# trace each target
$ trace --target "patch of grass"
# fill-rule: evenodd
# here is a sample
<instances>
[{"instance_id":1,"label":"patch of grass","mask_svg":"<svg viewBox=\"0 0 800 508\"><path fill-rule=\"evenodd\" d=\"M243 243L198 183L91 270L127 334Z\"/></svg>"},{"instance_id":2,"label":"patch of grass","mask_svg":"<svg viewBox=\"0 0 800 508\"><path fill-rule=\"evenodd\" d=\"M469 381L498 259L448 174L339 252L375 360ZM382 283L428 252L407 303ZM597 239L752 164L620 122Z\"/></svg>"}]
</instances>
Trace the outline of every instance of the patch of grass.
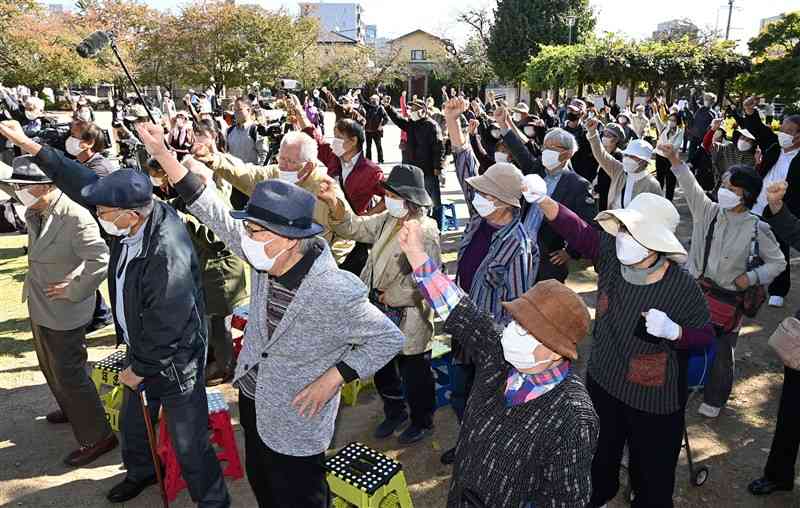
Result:
<instances>
[{"instance_id":1,"label":"patch of grass","mask_svg":"<svg viewBox=\"0 0 800 508\"><path fill-rule=\"evenodd\" d=\"M0 235L0 357L5 356L19 358L35 349L31 332L27 304L22 302L22 296L24 279L28 269L27 256L23 249L27 244L27 235ZM108 342L108 337L104 335L90 340L91 345L98 345L97 342ZM100 288L108 302L107 284L104 282Z\"/></svg>"}]
</instances>

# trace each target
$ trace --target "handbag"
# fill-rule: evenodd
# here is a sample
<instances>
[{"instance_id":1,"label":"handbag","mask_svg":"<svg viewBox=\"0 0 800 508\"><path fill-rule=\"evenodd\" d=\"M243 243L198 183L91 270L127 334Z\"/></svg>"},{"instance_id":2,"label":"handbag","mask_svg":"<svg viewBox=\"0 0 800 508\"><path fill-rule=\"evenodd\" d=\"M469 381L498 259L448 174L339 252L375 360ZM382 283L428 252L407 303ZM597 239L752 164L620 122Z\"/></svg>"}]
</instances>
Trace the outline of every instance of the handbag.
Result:
<instances>
[{"instance_id":1,"label":"handbag","mask_svg":"<svg viewBox=\"0 0 800 508\"><path fill-rule=\"evenodd\" d=\"M760 284L756 284L747 288L742 294L741 305L743 314L750 318L754 318L767 299L767 292L765 286ZM747 264L747 270L748 272L765 264L760 255L758 236L758 220L755 220L753 235L751 240L750 253Z\"/></svg>"},{"instance_id":2,"label":"handbag","mask_svg":"<svg viewBox=\"0 0 800 508\"><path fill-rule=\"evenodd\" d=\"M786 366L796 370L800 370L800 320L794 317L788 317L781 322L771 336L768 341L769 346L776 352Z\"/></svg>"},{"instance_id":3,"label":"handbag","mask_svg":"<svg viewBox=\"0 0 800 508\"><path fill-rule=\"evenodd\" d=\"M715 215L711 222L706 236L703 266L698 281L708 304L712 324L722 333L729 333L741 326L742 312L740 303L741 297L739 292L724 289L708 278L704 276L707 267L717 216Z\"/></svg>"}]
</instances>

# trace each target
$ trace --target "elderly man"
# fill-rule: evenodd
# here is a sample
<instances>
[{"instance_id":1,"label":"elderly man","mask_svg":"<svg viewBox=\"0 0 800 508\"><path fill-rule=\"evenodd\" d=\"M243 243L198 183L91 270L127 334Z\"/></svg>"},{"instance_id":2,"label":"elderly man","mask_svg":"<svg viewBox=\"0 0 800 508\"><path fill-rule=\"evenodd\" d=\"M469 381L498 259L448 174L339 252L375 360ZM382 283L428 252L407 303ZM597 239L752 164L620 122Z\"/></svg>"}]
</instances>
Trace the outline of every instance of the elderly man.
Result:
<instances>
[{"instance_id":1,"label":"elderly man","mask_svg":"<svg viewBox=\"0 0 800 508\"><path fill-rule=\"evenodd\" d=\"M586 103L579 99L574 99L567 108L566 119L563 127L566 131L574 136L578 143L578 150L573 156L571 160L573 169L578 174L590 182L594 181L598 170L598 162L593 155L587 136L587 130L583 123L583 119L587 116L586 107Z\"/></svg>"},{"instance_id":2,"label":"elderly man","mask_svg":"<svg viewBox=\"0 0 800 508\"><path fill-rule=\"evenodd\" d=\"M103 408L94 385L87 375L85 328L92 318L95 292L104 278L108 263L108 250L100 235L99 228L90 213L75 203L52 185L52 180L40 169L30 155L14 159L12 176L1 181L0 187L15 194L26 209L26 222L28 226L28 272L25 278L23 297L27 302L36 351L40 367L60 409L47 415L47 421L53 423L70 423L79 447L64 459L65 464L76 467L85 466L117 446L117 440L106 420Z\"/></svg>"},{"instance_id":3,"label":"elderly man","mask_svg":"<svg viewBox=\"0 0 800 508\"><path fill-rule=\"evenodd\" d=\"M112 237L109 270L109 285L118 343L124 341L128 347L128 365L120 375L120 381L132 390L125 390L122 414L123 462L127 469L126 479L109 491L108 501L121 503L134 498L146 487L157 482L149 449L141 407L134 392L142 385L146 388L152 417L156 418L162 404L177 454L192 499L203 507L228 507L230 501L219 464L207 435L207 404L204 380L206 333L203 317L205 310L198 261L187 231L174 209L152 198L152 183L146 174L130 169L119 170L101 179L94 172L55 149L42 146L28 138L16 122L1 122L0 133L25 151L35 156L35 161L67 196L96 214L102 228Z\"/></svg>"},{"instance_id":4,"label":"elderly man","mask_svg":"<svg viewBox=\"0 0 800 508\"><path fill-rule=\"evenodd\" d=\"M165 171L193 215L207 224L236 254L250 262L253 287L250 318L234 381L240 391L239 406L245 437L247 475L260 506L328 507L330 500L322 462L332 438L339 401L339 391L344 382L372 375L400 350L405 339L395 325L368 301L366 287L350 274L338 269L326 243L316 236L324 229L313 221L318 200L303 188L276 179L256 184L245 211L230 212L213 189L179 163L163 146L162 130L150 124L138 125L140 137ZM320 187L320 194L331 195L332 180L326 176Z\"/></svg>"},{"instance_id":5,"label":"elderly man","mask_svg":"<svg viewBox=\"0 0 800 508\"><path fill-rule=\"evenodd\" d=\"M319 160L327 166L329 176L335 179L343 191L348 203L357 215L372 215L386 210L383 198L385 192L382 184L384 177L381 168L368 157L364 157L363 150L365 135L363 127L357 121L345 119L336 122L334 129L334 139L329 143L324 140L308 119L298 99L293 96L292 101L294 108L294 126L312 137L317 142ZM354 248L340 264L341 268L354 274L359 275L366 262L369 251L369 244L357 242Z\"/></svg>"},{"instance_id":6,"label":"elderly man","mask_svg":"<svg viewBox=\"0 0 800 508\"><path fill-rule=\"evenodd\" d=\"M443 217L439 176L442 172L445 156L445 145L440 127L431 117L427 104L422 100L416 99L411 102L410 106L411 110L410 119L404 118L387 102L385 106L386 111L392 121L407 134L406 148L403 154L403 162L416 166L423 170L426 189L433 202L431 213L441 232L443 224Z\"/></svg>"},{"instance_id":7,"label":"elderly man","mask_svg":"<svg viewBox=\"0 0 800 508\"><path fill-rule=\"evenodd\" d=\"M252 119L252 105L246 97L238 97L234 104L235 123L226 131L226 139L228 150L230 154L246 163L262 165L266 163L269 155L269 140L264 130ZM234 207L241 208L246 204L248 196L235 187L230 199Z\"/></svg>"},{"instance_id":8,"label":"elderly man","mask_svg":"<svg viewBox=\"0 0 800 508\"><path fill-rule=\"evenodd\" d=\"M304 189L316 196L322 183L326 178L327 169L319 163L317 141L302 132L288 132L282 139L278 155L278 164L265 166L249 164L232 155L218 152L214 143L195 143L192 148L194 158L206 164L219 176L230 183L234 188L249 197L259 182L272 179L279 179ZM329 225L329 209L324 202L317 200L314 212L314 220L324 228L320 235L333 247L334 255L338 262L342 261L353 248L353 242L345 241L335 241L334 234ZM345 197L337 185L338 197L349 207Z\"/></svg>"}]
</instances>

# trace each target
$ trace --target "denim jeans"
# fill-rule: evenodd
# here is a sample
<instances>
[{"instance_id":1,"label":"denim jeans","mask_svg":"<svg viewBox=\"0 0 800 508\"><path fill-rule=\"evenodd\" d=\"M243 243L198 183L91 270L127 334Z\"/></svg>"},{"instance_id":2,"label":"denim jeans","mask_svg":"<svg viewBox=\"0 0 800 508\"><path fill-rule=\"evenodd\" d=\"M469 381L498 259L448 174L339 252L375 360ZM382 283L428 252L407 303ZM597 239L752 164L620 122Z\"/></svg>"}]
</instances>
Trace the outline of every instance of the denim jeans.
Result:
<instances>
[{"instance_id":1,"label":"denim jeans","mask_svg":"<svg viewBox=\"0 0 800 508\"><path fill-rule=\"evenodd\" d=\"M182 471L182 475L187 484L191 499L201 507L230 507L230 499L219 462L209 441L207 400L204 383L204 356L199 362L195 375L191 378L167 381L158 379L149 384L145 381L149 412L155 429L161 406ZM123 462L127 470L127 478L138 482L154 476L155 472L148 441L144 417L138 394L129 389L125 389L121 422L122 454Z\"/></svg>"}]
</instances>

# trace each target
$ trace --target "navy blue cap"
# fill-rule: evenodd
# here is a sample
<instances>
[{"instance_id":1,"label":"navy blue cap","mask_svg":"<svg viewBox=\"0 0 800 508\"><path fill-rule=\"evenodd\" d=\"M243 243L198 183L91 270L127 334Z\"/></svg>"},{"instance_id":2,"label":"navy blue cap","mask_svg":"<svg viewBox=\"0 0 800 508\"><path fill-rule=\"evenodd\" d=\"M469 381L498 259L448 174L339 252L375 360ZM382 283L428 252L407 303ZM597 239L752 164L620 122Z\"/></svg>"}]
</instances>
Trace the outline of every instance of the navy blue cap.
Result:
<instances>
[{"instance_id":1,"label":"navy blue cap","mask_svg":"<svg viewBox=\"0 0 800 508\"><path fill-rule=\"evenodd\" d=\"M231 216L236 219L252 221L280 236L287 238L306 238L314 236L322 232L323 227L313 221L316 198L313 194L295 185L279 180L267 180L257 184L244 211L230 211Z\"/></svg>"},{"instance_id":2,"label":"navy blue cap","mask_svg":"<svg viewBox=\"0 0 800 508\"><path fill-rule=\"evenodd\" d=\"M133 169L120 169L98 180L94 183L87 185L81 189L81 196L89 206L104 206L125 209L136 208L150 204L152 200L152 183L148 175Z\"/></svg>"}]
</instances>

